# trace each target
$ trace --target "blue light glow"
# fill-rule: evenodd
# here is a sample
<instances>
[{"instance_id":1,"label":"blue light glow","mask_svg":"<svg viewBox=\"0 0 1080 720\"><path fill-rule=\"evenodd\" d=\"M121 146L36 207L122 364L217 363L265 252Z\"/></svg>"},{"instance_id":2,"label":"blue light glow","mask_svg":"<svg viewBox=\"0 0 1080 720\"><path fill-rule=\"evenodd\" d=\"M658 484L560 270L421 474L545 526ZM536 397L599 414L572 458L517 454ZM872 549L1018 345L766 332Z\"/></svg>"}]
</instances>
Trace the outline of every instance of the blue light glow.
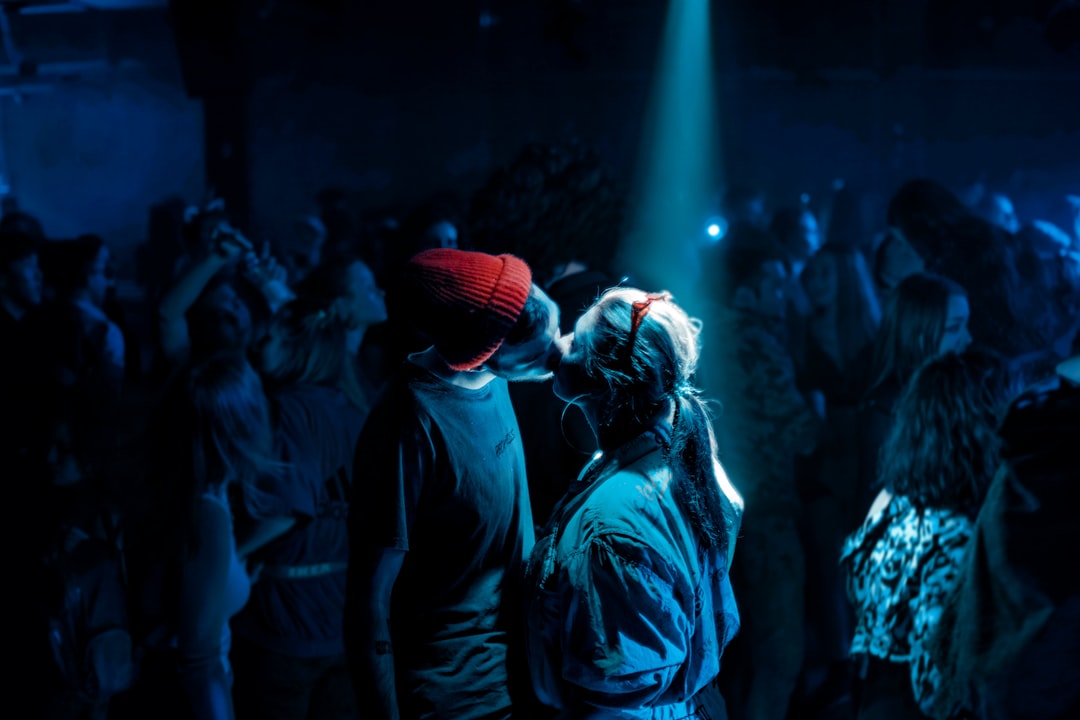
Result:
<instances>
[{"instance_id":1,"label":"blue light glow","mask_svg":"<svg viewBox=\"0 0 1080 720\"><path fill-rule=\"evenodd\" d=\"M719 236L707 234L711 220L699 225L710 205L710 194L721 166L719 155L711 41L710 3L706 0L670 0L652 80L635 171L630 229L622 250L637 275L656 287L670 290L690 303L698 282L697 251L702 243L714 241L724 234L724 225L717 223Z\"/></svg>"},{"instance_id":2,"label":"blue light glow","mask_svg":"<svg viewBox=\"0 0 1080 720\"><path fill-rule=\"evenodd\" d=\"M711 243L721 241L727 234L729 225L726 219L719 216L709 218L706 222L705 227L706 241Z\"/></svg>"}]
</instances>

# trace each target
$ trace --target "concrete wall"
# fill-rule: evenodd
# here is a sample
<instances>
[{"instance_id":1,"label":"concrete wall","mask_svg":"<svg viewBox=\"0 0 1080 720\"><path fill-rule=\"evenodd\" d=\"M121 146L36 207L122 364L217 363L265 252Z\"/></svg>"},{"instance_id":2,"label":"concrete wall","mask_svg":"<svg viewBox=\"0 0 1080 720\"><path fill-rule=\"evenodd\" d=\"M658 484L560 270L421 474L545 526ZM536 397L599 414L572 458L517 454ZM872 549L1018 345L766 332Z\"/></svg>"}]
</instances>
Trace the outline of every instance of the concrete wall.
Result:
<instances>
[{"instance_id":1,"label":"concrete wall","mask_svg":"<svg viewBox=\"0 0 1080 720\"><path fill-rule=\"evenodd\" d=\"M446 189L465 197L527 141L560 142L577 139L599 150L617 174L631 176L663 17L662 3L638 2L623 6L594 3L585 30L568 38L552 37L538 3L515 6L487 28L459 12L411 17L403 9L384 23L284 25L261 39L269 73L256 84L252 104L252 165L254 232L261 238L285 240L293 218L310 210L314 192L331 184L353 191L356 208L411 203ZM1064 190L1080 191L1080 88L1075 73L1033 68L1027 71L921 72L902 70L882 81L863 72L824 73L825 84L808 83L786 73L754 71L719 78L720 113L727 143L717 160L731 181L765 187L780 201L805 192L819 198L837 176L868 191L873 215L900 179L927 174L957 185L982 177L1016 194L1022 213ZM125 274L131 274L131 249L143 238L148 205L173 194L195 201L204 195L201 104L185 96L170 30L162 15L117 29L79 35L81 45L70 42L78 27L26 51L42 60L106 57L113 69L55 83L50 94L0 95L3 172L23 207L41 216L51 236L97 231L117 246Z\"/></svg>"},{"instance_id":2,"label":"concrete wall","mask_svg":"<svg viewBox=\"0 0 1080 720\"><path fill-rule=\"evenodd\" d=\"M162 13L140 15L48 17L31 18L33 24L13 22L15 44L25 60L39 64L39 75L25 92L18 90L27 83L8 76L0 100L0 170L19 206L41 218L49 237L63 238L90 231L102 235L113 248L123 277L134 276L134 247L144 239L149 206L173 194L197 201L204 194L202 102L189 99L184 92L171 33Z\"/></svg>"}]
</instances>

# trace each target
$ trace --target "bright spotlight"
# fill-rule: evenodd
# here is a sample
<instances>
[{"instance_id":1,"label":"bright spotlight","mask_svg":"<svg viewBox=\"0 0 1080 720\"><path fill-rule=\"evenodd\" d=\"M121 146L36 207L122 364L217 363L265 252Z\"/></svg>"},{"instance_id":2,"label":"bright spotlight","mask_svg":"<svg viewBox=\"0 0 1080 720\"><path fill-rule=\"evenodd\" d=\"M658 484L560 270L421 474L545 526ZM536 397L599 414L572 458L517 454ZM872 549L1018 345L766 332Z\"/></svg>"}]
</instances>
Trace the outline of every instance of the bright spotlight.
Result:
<instances>
[{"instance_id":1,"label":"bright spotlight","mask_svg":"<svg viewBox=\"0 0 1080 720\"><path fill-rule=\"evenodd\" d=\"M726 236L728 229L728 223L726 219L722 217L713 217L706 222L705 229L705 233L709 242L717 242L721 240Z\"/></svg>"}]
</instances>

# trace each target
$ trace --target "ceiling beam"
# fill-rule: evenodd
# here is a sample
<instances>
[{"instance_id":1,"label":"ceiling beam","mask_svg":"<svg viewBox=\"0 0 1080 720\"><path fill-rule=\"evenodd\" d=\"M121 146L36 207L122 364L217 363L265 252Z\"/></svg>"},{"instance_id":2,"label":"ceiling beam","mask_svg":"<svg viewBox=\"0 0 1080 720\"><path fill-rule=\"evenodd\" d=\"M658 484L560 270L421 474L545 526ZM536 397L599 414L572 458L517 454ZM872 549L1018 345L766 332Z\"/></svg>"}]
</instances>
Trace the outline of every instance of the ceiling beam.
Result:
<instances>
[{"instance_id":1,"label":"ceiling beam","mask_svg":"<svg viewBox=\"0 0 1080 720\"><path fill-rule=\"evenodd\" d=\"M18 14L23 15L37 15L79 13L89 11L120 11L154 9L158 8L165 9L168 4L167 0L71 0L67 2L60 0L24 0L16 5Z\"/></svg>"}]
</instances>

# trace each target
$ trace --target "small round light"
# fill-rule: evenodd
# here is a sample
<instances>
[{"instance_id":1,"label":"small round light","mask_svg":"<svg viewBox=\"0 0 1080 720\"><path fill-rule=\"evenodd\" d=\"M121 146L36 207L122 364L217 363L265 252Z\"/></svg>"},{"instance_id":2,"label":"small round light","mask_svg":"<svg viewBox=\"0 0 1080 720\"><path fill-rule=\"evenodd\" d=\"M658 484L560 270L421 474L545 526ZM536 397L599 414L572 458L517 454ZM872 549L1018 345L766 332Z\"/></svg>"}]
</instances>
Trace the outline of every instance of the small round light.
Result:
<instances>
[{"instance_id":1,"label":"small round light","mask_svg":"<svg viewBox=\"0 0 1080 720\"><path fill-rule=\"evenodd\" d=\"M708 243L716 243L721 241L726 235L728 231L728 221L723 216L714 216L707 218L703 228L705 241Z\"/></svg>"}]
</instances>

